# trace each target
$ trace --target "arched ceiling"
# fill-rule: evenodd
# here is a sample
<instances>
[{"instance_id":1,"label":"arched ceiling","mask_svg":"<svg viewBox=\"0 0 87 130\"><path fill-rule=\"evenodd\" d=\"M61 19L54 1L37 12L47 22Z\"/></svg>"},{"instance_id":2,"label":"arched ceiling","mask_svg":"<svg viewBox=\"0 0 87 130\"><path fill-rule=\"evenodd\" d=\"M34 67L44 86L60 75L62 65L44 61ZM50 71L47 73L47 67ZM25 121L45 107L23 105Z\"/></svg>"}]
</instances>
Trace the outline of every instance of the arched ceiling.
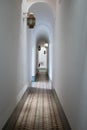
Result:
<instances>
[{"instance_id":1,"label":"arched ceiling","mask_svg":"<svg viewBox=\"0 0 87 130\"><path fill-rule=\"evenodd\" d=\"M35 42L42 40L46 40L44 41L48 42L52 41L53 37L54 27L55 23L54 20L55 22L56 7L56 1L58 0L24 0L22 6L22 12L33 12L36 18L36 25L34 29L34 33L33 35L34 41L37 41Z\"/></svg>"},{"instance_id":2,"label":"arched ceiling","mask_svg":"<svg viewBox=\"0 0 87 130\"><path fill-rule=\"evenodd\" d=\"M48 4L40 2L38 3L36 3L32 5L29 9L29 12L33 12L35 14L36 20L36 25L40 24L44 24L49 26L52 27L54 23L54 18L52 9L50 8Z\"/></svg>"},{"instance_id":3,"label":"arched ceiling","mask_svg":"<svg viewBox=\"0 0 87 130\"><path fill-rule=\"evenodd\" d=\"M36 41L35 39L36 43L41 41L45 41L49 43L50 42L50 38L52 38L52 34L49 29L50 28L45 25L39 25L35 27L34 34Z\"/></svg>"},{"instance_id":4,"label":"arched ceiling","mask_svg":"<svg viewBox=\"0 0 87 130\"><path fill-rule=\"evenodd\" d=\"M42 32L41 30L39 34L39 31L36 36L36 43L41 42L45 42L49 43L49 33L45 31L47 30L44 31L43 29Z\"/></svg>"},{"instance_id":5,"label":"arched ceiling","mask_svg":"<svg viewBox=\"0 0 87 130\"><path fill-rule=\"evenodd\" d=\"M33 5L29 8L29 12L33 12L35 14L36 20L36 25L34 30L35 34L34 34L36 41L35 39L36 42L42 40L40 41L44 40L48 42L53 40L50 39L52 39L52 35L54 28L54 17L53 12L49 5L47 3L39 2L37 3L31 4Z\"/></svg>"},{"instance_id":6,"label":"arched ceiling","mask_svg":"<svg viewBox=\"0 0 87 130\"><path fill-rule=\"evenodd\" d=\"M54 13L55 16L56 6L56 4L57 0L23 0L22 2L22 6L23 12L28 12L28 10L32 5L32 4L40 2L47 3L52 9Z\"/></svg>"}]
</instances>

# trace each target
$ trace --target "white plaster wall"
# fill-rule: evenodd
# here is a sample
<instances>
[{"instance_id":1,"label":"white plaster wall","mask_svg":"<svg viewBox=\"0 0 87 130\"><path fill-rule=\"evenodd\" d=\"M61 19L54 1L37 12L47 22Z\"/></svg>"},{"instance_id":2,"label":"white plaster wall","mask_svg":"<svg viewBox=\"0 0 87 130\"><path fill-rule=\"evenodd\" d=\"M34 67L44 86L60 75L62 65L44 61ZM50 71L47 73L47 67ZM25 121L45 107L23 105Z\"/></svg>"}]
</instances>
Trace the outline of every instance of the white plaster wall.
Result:
<instances>
[{"instance_id":1,"label":"white plaster wall","mask_svg":"<svg viewBox=\"0 0 87 130\"><path fill-rule=\"evenodd\" d=\"M30 1L32 0L25 1L27 0L23 0L23 4L22 8L24 12L28 12L29 8L34 4L39 3L43 3L44 5L44 3L50 6L53 12L53 15L55 15L55 11L56 7L55 9L56 3L57 0L52 1L54 0L36 0L38 1L34 0Z\"/></svg>"},{"instance_id":2,"label":"white plaster wall","mask_svg":"<svg viewBox=\"0 0 87 130\"><path fill-rule=\"evenodd\" d=\"M33 41L32 46L32 76L36 76L36 46L35 41Z\"/></svg>"},{"instance_id":3,"label":"white plaster wall","mask_svg":"<svg viewBox=\"0 0 87 130\"><path fill-rule=\"evenodd\" d=\"M53 38L51 42L50 40L49 47L49 60L48 58L49 62L49 78L52 82L53 78L53 45L54 47ZM53 37L50 33L50 37L52 38Z\"/></svg>"},{"instance_id":4,"label":"white plaster wall","mask_svg":"<svg viewBox=\"0 0 87 130\"><path fill-rule=\"evenodd\" d=\"M85 60L84 64L83 77L82 88L82 92L80 104L81 104L80 111L80 121L81 127L80 125L81 128L79 129L83 128L81 129L86 130L87 128L87 18L86 11L87 13L87 8L85 4L87 4L87 2L84 3L85 7L84 5L85 8L84 9L85 13L84 14L85 18L84 16L84 21L83 36L84 50L84 60Z\"/></svg>"},{"instance_id":5,"label":"white plaster wall","mask_svg":"<svg viewBox=\"0 0 87 130\"><path fill-rule=\"evenodd\" d=\"M18 102L28 86L28 80L29 82L27 71L27 49L26 38L24 38L24 32L23 34L22 31L23 27L24 29L23 22L22 20L21 22L21 1L14 0L10 0L4 1L6 0L0 0L0 130L2 129L3 125L4 125L14 109L17 103ZM24 42L23 38L24 39L26 40Z\"/></svg>"},{"instance_id":6,"label":"white plaster wall","mask_svg":"<svg viewBox=\"0 0 87 130\"><path fill-rule=\"evenodd\" d=\"M69 0L65 0L67 1L63 1L61 5L58 5L58 2L57 5L57 12L56 27L54 49L54 73L53 75L54 79L53 83L56 91L58 95L66 115L72 128L72 130L87 130L87 99L87 52L87 12L87 2L86 0L80 1L82 0L75 0L71 1Z\"/></svg>"},{"instance_id":7,"label":"white plaster wall","mask_svg":"<svg viewBox=\"0 0 87 130\"><path fill-rule=\"evenodd\" d=\"M32 42L33 36L32 38L33 32L32 33L33 30L28 28L27 31L27 40L28 38L27 42L28 48L27 47L28 55L28 76L30 80L31 83L32 77Z\"/></svg>"}]
</instances>

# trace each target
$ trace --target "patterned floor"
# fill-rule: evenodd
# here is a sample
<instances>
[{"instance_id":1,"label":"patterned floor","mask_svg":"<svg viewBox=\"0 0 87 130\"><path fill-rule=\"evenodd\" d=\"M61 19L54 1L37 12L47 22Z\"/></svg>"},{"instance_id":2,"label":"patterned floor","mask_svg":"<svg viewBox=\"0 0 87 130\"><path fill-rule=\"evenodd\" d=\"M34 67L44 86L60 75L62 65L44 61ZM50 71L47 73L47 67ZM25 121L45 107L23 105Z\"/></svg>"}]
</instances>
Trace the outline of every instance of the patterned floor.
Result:
<instances>
[{"instance_id":1,"label":"patterned floor","mask_svg":"<svg viewBox=\"0 0 87 130\"><path fill-rule=\"evenodd\" d=\"M40 80L39 79L29 91L25 101L23 105L21 110L17 109L14 113L13 119L10 118L10 119L7 124L7 126L3 129L6 130L70 130L70 128L65 117L62 120L62 114L60 114L60 108L58 103L56 99L53 91L50 87L49 85L51 85L46 80L40 84ZM16 116L17 111L19 111L19 114ZM37 86L41 85L40 86L40 87ZM15 118L16 117L18 118Z\"/></svg>"}]
</instances>

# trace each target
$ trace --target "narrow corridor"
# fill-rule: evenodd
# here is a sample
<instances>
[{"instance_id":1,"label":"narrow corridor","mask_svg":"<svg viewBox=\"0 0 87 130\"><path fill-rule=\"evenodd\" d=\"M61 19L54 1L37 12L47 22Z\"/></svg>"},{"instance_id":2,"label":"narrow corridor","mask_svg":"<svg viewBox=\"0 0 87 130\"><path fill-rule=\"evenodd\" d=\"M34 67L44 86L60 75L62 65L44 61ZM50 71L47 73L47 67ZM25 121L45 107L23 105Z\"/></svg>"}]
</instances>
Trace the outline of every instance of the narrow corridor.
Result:
<instances>
[{"instance_id":1,"label":"narrow corridor","mask_svg":"<svg viewBox=\"0 0 87 130\"><path fill-rule=\"evenodd\" d=\"M64 115L63 111L59 102L56 96L55 95L55 91L51 89L50 84L51 86L49 79L48 81L48 76L45 74L40 73L37 78L37 80L34 84L33 82L33 87L29 88L28 89L20 102L18 106L12 115L4 129L5 130L70 130L70 128L65 116Z\"/></svg>"},{"instance_id":2,"label":"narrow corridor","mask_svg":"<svg viewBox=\"0 0 87 130\"><path fill-rule=\"evenodd\" d=\"M72 130L87 130L87 0L0 0L0 130L70 130L70 126ZM48 76L44 74L40 73L36 79L36 75L41 71L44 71L48 73Z\"/></svg>"}]
</instances>

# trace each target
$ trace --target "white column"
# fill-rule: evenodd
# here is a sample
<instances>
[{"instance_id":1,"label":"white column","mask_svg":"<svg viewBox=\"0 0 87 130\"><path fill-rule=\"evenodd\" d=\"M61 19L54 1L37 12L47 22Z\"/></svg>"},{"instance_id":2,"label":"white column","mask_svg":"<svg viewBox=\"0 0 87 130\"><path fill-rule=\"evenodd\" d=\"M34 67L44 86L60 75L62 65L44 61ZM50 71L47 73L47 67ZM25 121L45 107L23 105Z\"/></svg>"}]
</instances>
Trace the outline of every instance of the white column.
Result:
<instances>
[{"instance_id":1,"label":"white column","mask_svg":"<svg viewBox=\"0 0 87 130\"><path fill-rule=\"evenodd\" d=\"M24 71L23 75L24 73L24 80L28 79L28 57L27 53L28 55L27 42L27 19L25 18L23 22L24 22L23 25L23 33L22 38L23 42L22 40L23 47L22 45L23 49L22 47L23 51L23 55L22 53L23 58L23 62L24 68L23 73Z\"/></svg>"},{"instance_id":2,"label":"white column","mask_svg":"<svg viewBox=\"0 0 87 130\"><path fill-rule=\"evenodd\" d=\"M32 81L35 81L36 75L36 46L35 41L32 36ZM33 37L33 32L32 35Z\"/></svg>"}]
</instances>

